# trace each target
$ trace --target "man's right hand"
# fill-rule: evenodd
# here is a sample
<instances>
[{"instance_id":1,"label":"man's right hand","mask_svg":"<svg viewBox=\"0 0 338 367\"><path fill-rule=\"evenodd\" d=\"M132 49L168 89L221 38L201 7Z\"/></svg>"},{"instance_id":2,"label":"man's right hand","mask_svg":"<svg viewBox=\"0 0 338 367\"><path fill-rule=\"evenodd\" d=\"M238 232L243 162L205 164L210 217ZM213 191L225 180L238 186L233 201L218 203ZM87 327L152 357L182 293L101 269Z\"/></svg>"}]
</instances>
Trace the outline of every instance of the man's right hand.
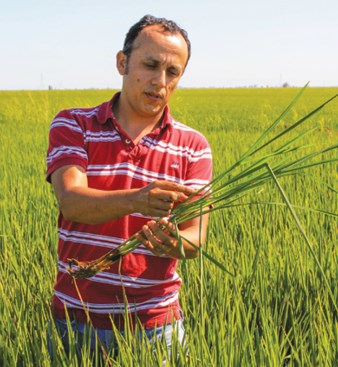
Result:
<instances>
[{"instance_id":1,"label":"man's right hand","mask_svg":"<svg viewBox=\"0 0 338 367\"><path fill-rule=\"evenodd\" d=\"M135 195L135 199L136 211L141 213L144 215L154 217L168 217L176 202L181 202L188 198L189 195L193 194L195 190L183 185L168 181L162 180L157 180L146 186L138 190L138 191Z\"/></svg>"}]
</instances>

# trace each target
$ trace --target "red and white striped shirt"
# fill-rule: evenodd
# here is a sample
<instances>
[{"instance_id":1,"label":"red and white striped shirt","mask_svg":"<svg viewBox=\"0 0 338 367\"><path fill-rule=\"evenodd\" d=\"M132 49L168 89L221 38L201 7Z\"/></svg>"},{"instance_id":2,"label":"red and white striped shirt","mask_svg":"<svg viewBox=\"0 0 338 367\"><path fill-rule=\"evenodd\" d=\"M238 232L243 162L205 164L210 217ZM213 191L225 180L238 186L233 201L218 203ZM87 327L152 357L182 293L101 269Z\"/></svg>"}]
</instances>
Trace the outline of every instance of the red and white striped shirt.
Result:
<instances>
[{"instance_id":1,"label":"red and white striped shirt","mask_svg":"<svg viewBox=\"0 0 338 367\"><path fill-rule=\"evenodd\" d=\"M65 165L80 165L86 170L89 187L104 190L112 190L140 188L156 180L163 179L199 189L209 182L212 174L211 151L208 143L204 136L195 130L173 119L166 106L162 125L144 137L136 146L121 128L112 113L112 105L119 96L117 93L112 100L94 108L73 109L61 111L51 123L47 159L47 181L55 170ZM158 257L141 245L138 249L123 257L121 261L113 264L109 270L103 271L88 279L78 279L77 284L94 326L99 328L111 329L111 318L118 327L123 327L123 316L125 312L135 313L145 328L159 326L171 321L172 317L178 320L180 308L177 295L182 281L176 271L178 261L168 257ZM53 304L55 315L60 318L65 318L64 305L79 322L85 322L86 318L81 301L71 278L62 267L70 257L83 261L96 259L123 242L140 229L150 218L139 213L135 213L109 222L97 225L89 225L66 220L60 211L58 221L58 274L54 289Z\"/></svg>"}]
</instances>

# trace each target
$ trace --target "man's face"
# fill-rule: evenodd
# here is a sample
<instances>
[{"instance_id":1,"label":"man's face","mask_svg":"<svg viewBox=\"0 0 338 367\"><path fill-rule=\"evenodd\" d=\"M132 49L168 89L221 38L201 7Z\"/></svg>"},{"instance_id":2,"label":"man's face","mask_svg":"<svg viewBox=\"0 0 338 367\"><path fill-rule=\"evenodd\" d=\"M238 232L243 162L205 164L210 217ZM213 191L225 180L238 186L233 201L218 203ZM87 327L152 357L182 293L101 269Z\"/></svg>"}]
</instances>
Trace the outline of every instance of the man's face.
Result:
<instances>
[{"instance_id":1,"label":"man's face","mask_svg":"<svg viewBox=\"0 0 338 367\"><path fill-rule=\"evenodd\" d=\"M141 31L135 40L131 54L128 61L122 51L117 54L117 66L119 71L123 76L123 83L121 96L134 113L143 117L161 117L164 107L168 102L182 75L187 62L188 54L188 50L187 45L184 39L179 33L174 35L163 32L160 26L154 25L146 28Z\"/></svg>"}]
</instances>

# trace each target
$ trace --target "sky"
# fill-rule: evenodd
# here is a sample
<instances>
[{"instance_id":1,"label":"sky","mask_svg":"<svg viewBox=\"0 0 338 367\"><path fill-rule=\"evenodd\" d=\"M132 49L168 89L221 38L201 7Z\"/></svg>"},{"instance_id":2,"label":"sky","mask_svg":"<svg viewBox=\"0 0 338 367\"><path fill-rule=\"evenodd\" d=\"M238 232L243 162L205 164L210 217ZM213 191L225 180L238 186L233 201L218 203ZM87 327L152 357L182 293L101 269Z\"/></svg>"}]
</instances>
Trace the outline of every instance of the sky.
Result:
<instances>
[{"instance_id":1,"label":"sky","mask_svg":"<svg viewBox=\"0 0 338 367\"><path fill-rule=\"evenodd\" d=\"M25 0L0 0L0 90L25 90L46 89L50 86L54 89L121 88L121 77L116 70L115 61L116 54L122 47L125 36L130 27L146 14L172 19L188 32L192 45L192 56L186 71L178 85L185 88L210 87L280 87L284 82L292 86L302 86L309 82L311 86L338 86L338 0L172 0L167 1L139 0Z\"/></svg>"}]
</instances>

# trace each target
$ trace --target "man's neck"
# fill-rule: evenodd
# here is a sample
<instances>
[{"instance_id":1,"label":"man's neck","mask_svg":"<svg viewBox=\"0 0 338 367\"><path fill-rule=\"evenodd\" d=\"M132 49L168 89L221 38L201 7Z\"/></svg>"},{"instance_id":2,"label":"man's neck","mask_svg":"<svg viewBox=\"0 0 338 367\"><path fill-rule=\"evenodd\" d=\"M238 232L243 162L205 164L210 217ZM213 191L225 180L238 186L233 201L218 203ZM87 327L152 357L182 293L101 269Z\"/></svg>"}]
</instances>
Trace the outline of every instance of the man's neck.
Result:
<instances>
[{"instance_id":1,"label":"man's neck","mask_svg":"<svg viewBox=\"0 0 338 367\"><path fill-rule=\"evenodd\" d=\"M124 130L133 141L136 144L144 137L160 125L163 117L163 113L160 115L149 118L138 115L132 111L123 109L121 101L117 100L113 107L113 111L114 115L122 129Z\"/></svg>"}]
</instances>

